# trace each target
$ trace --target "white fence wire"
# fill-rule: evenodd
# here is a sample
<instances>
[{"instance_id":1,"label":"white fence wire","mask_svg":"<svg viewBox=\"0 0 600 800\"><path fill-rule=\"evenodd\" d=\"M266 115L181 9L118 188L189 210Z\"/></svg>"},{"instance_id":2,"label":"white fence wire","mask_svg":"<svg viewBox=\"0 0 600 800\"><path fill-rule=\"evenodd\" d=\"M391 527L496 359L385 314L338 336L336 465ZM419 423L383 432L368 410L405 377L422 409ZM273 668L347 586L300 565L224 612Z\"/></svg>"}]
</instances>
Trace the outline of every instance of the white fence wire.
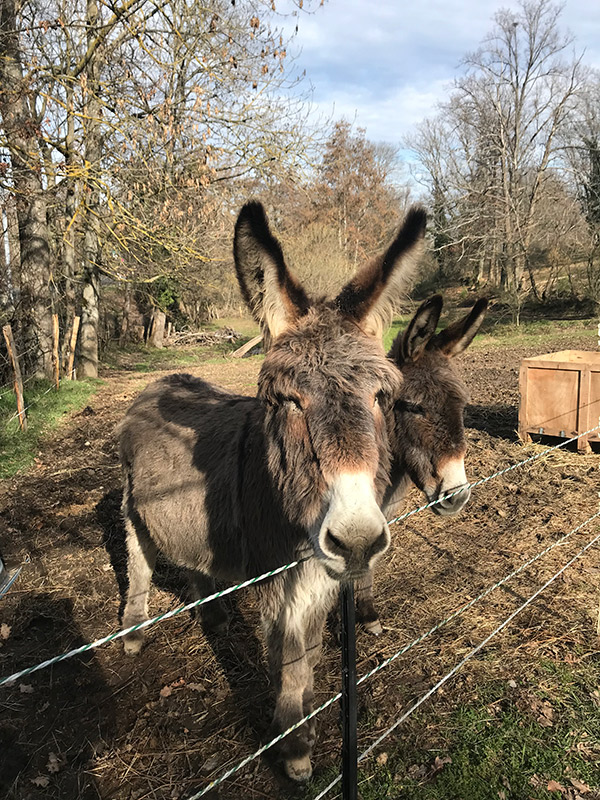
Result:
<instances>
[{"instance_id":1,"label":"white fence wire","mask_svg":"<svg viewBox=\"0 0 600 800\"><path fill-rule=\"evenodd\" d=\"M149 627L157 623L241 589L261 581L292 568L305 559L300 559L221 591L179 607L173 610L156 616L134 626L115 632L91 642L8 676L0 680L0 687L13 683L20 678L43 669L59 662L96 648L113 641L137 630ZM592 432L600 429L599 425L566 441L561 442L517 463L474 482L467 486L474 488L517 468L526 465L547 455L571 442L575 441ZM448 494L389 521L390 525L414 515L431 507L458 492Z\"/></svg>"},{"instance_id":2,"label":"white fence wire","mask_svg":"<svg viewBox=\"0 0 600 800\"><path fill-rule=\"evenodd\" d=\"M359 764L375 749L418 708L435 693L449 680L470 660L488 644L492 639L509 625L513 619L532 603L535 599L578 559L600 540L600 532L582 548L559 570L514 611L447 673L430 689L414 703L387 729L367 748L358 756ZM320 800L327 795L330 790L341 781L341 775L338 775L327 787L316 796L313 800Z\"/></svg>"},{"instance_id":3,"label":"white fence wire","mask_svg":"<svg viewBox=\"0 0 600 800\"><path fill-rule=\"evenodd\" d=\"M147 627L279 574L293 568L306 559L302 558L261 575L154 617L136 625L118 631L0 679L0 687L14 684L18 679ZM358 684L362 683L385 668L399 657L463 613L492 592L513 578L533 563L600 516L599 511L528 560L515 570L488 588L416 639L403 647L360 678ZM417 708L431 696L498 633L502 630L548 586L578 558L600 539L599 534L558 572L463 659L367 749L358 757L361 762L371 752ZM274 746L292 732L338 701L342 695L338 692L312 712L221 775L187 800L198 800L219 785ZM600 429L600 424L592 428L483 478L468 484L468 488L475 488L516 469L539 460L557 450ZM394 524L433 506L467 488L463 487L456 492L450 493L392 519L388 524ZM339 775L315 800L320 800L342 779Z\"/></svg>"},{"instance_id":4,"label":"white fence wire","mask_svg":"<svg viewBox=\"0 0 600 800\"><path fill-rule=\"evenodd\" d=\"M600 510L582 523L522 564L512 572L486 589L477 596L418 637L402 647L398 651L365 674L357 682L358 686L394 662L398 658L423 641L482 600L495 590L514 578L528 567L555 548L565 543L569 538L596 519L600 518ZM259 757L291 733L341 699L341 693L337 693L285 731L274 738L225 772L187 800L198 800L236 773L249 763Z\"/></svg>"}]
</instances>

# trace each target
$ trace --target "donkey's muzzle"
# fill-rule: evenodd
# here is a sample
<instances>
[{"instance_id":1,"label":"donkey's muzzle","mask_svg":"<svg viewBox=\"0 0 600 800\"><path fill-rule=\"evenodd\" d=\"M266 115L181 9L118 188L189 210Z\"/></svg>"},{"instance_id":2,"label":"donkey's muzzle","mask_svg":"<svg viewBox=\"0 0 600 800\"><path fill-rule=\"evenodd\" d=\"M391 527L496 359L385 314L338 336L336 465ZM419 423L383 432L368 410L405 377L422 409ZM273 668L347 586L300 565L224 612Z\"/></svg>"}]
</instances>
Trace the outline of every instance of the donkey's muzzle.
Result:
<instances>
[{"instance_id":1,"label":"donkey's muzzle","mask_svg":"<svg viewBox=\"0 0 600 800\"><path fill-rule=\"evenodd\" d=\"M373 479L364 473L339 475L332 483L329 500L329 506L319 529L317 554L323 562L328 574L340 580L351 580L365 574L375 563L378 557L389 547L390 535L386 521L376 501L373 489Z\"/></svg>"},{"instance_id":2,"label":"donkey's muzzle","mask_svg":"<svg viewBox=\"0 0 600 800\"><path fill-rule=\"evenodd\" d=\"M469 500L471 492L469 485L466 483L444 492L444 496L442 500L436 503L432 508L435 513L441 516L448 516L456 514L462 510ZM430 502L438 498L430 497Z\"/></svg>"},{"instance_id":3,"label":"donkey's muzzle","mask_svg":"<svg viewBox=\"0 0 600 800\"><path fill-rule=\"evenodd\" d=\"M372 567L377 558L389 547L390 537L387 526L383 526L378 534L373 539L363 535L354 536L349 539L345 539L327 528L322 541L322 551L327 558L335 561L335 565L331 562L329 571L337 577L346 580L357 579L365 575Z\"/></svg>"}]
</instances>

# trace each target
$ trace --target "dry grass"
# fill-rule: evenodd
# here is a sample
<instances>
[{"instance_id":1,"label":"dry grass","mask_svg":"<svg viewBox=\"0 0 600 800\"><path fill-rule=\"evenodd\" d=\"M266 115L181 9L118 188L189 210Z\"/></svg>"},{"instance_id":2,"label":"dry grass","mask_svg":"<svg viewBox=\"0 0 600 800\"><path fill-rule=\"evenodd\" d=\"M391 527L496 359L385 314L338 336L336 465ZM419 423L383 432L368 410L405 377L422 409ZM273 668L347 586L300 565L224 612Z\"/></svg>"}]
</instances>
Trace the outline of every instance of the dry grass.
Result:
<instances>
[{"instance_id":1,"label":"dry grass","mask_svg":"<svg viewBox=\"0 0 600 800\"><path fill-rule=\"evenodd\" d=\"M244 591L229 601L233 619L230 638L214 638L186 615L153 627L139 660L127 660L117 642L35 676L0 695L0 786L7 798L104 798L114 800L187 797L257 747L267 733L272 703L253 595ZM43 444L36 466L27 475L0 484L0 538L11 563L30 559L14 589L0 604L0 621L11 628L0 649L1 675L116 629L124 577L124 551L119 517L119 473L113 430L132 398L152 376L112 369L91 404L92 413L79 414ZM594 512L597 506L599 456L563 452L478 488L465 514L456 520L420 513L393 530L393 548L377 578L376 593L386 632L378 640L358 632L359 674L365 672ZM542 687L551 706L563 704L564 687L542 664L584 673L599 661L596 633L598 562L594 552L571 569L392 739L387 766L370 759L364 772L363 797L453 797L439 792L447 766L435 777L395 780L417 764L450 751L460 763L458 730L482 721L456 715L463 709L489 708L499 682L516 681L525 720ZM360 746L366 746L413 700L427 689L593 535L591 526L405 655L361 689ZM515 439L516 372L520 357L532 354L526 347L493 351L493 361L481 348L465 355L463 369L477 403L469 411L468 475L476 479L535 452L537 445L521 446ZM270 758L263 758L242 771L213 797L273 800L297 795ZM339 753L338 709L330 708L320 716L315 783L304 795L314 797L317 785L337 768ZM259 362L252 359L185 367L228 388L253 394ZM151 614L180 604L184 587L177 571L162 562L151 597ZM339 652L330 633L317 677L317 703L339 690ZM550 797L528 784L525 795L514 789L506 797ZM567 333L559 346L578 346L577 334ZM421 501L415 492L408 504Z\"/></svg>"}]
</instances>

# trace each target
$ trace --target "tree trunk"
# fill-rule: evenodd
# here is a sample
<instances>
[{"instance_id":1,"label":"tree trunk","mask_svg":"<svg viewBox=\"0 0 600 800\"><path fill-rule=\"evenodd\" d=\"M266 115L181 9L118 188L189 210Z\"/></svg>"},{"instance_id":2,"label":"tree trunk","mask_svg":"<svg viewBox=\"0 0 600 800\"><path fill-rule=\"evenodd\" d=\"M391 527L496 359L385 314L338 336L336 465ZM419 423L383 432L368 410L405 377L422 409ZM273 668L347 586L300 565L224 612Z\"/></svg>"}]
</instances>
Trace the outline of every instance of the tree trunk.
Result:
<instances>
[{"instance_id":1,"label":"tree trunk","mask_svg":"<svg viewBox=\"0 0 600 800\"><path fill-rule=\"evenodd\" d=\"M52 378L52 304L50 292L50 252L48 234L46 201L42 181L42 167L36 133L36 126L28 102L18 47L18 28L16 15L15 0L2 0L0 23L0 76L2 87L0 94L0 108L7 145L10 153L19 232L22 327L24 343L27 349L31 375Z\"/></svg>"},{"instance_id":2,"label":"tree trunk","mask_svg":"<svg viewBox=\"0 0 600 800\"><path fill-rule=\"evenodd\" d=\"M76 181L74 177L75 161L75 131L74 94L73 83L69 81L66 88L67 128L65 145L66 149L65 161L66 173L65 230L63 240L63 256L65 307L66 318L70 320L74 317L76 303L75 292L76 261L75 250Z\"/></svg>"},{"instance_id":3,"label":"tree trunk","mask_svg":"<svg viewBox=\"0 0 600 800\"><path fill-rule=\"evenodd\" d=\"M99 197L98 182L101 165L100 117L101 111L99 96L99 52L97 48L87 63L86 72L85 146L86 176L85 196L86 200L86 213L84 243L84 265L80 344L80 369L78 376L86 378L98 377L99 278L99 244L98 229ZM87 0L87 12L88 40L90 47L96 37L99 20L98 0Z\"/></svg>"},{"instance_id":4,"label":"tree trunk","mask_svg":"<svg viewBox=\"0 0 600 800\"><path fill-rule=\"evenodd\" d=\"M161 348L163 347L166 318L166 313L156 309L153 316L153 324L149 339L149 344L154 347Z\"/></svg>"},{"instance_id":5,"label":"tree trunk","mask_svg":"<svg viewBox=\"0 0 600 800\"><path fill-rule=\"evenodd\" d=\"M20 269L21 259L20 252L19 231L16 207L13 196L8 194L5 208L6 214L6 221L8 240L8 263L7 268L10 272L14 292L19 290L20 284Z\"/></svg>"},{"instance_id":6,"label":"tree trunk","mask_svg":"<svg viewBox=\"0 0 600 800\"><path fill-rule=\"evenodd\" d=\"M14 293L10 266L10 262L6 256L6 248L5 244L6 238L6 229L4 219L5 218L4 211L0 211L0 314L4 323L7 319L11 318L14 312Z\"/></svg>"}]
</instances>

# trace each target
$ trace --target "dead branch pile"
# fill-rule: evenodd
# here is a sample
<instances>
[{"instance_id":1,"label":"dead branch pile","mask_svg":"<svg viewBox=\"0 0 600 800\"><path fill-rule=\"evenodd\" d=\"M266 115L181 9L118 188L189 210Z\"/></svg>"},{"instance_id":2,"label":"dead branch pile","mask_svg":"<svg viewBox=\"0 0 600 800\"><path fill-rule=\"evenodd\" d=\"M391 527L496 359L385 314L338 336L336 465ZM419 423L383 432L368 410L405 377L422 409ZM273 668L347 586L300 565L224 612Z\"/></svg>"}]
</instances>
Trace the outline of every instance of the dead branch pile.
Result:
<instances>
[{"instance_id":1,"label":"dead branch pile","mask_svg":"<svg viewBox=\"0 0 600 800\"><path fill-rule=\"evenodd\" d=\"M227 342L234 342L241 338L241 334L228 327L212 331L176 331L168 338L168 345L202 344L205 345L212 345Z\"/></svg>"}]
</instances>

